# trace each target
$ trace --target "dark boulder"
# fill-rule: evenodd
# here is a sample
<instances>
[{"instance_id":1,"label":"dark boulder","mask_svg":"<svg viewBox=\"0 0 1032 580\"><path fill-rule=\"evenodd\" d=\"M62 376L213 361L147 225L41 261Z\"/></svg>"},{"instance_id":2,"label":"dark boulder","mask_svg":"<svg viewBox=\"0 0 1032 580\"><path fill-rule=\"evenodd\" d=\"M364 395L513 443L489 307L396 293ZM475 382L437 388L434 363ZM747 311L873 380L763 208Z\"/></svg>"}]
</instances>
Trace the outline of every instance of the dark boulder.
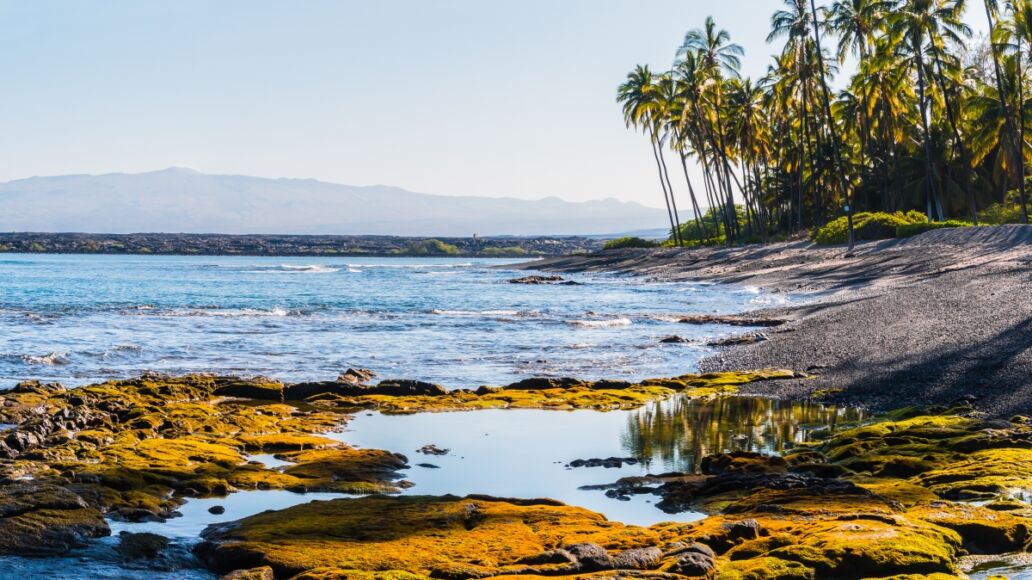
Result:
<instances>
[{"instance_id":1,"label":"dark boulder","mask_svg":"<svg viewBox=\"0 0 1032 580\"><path fill-rule=\"evenodd\" d=\"M377 374L371 370L359 368L360 369L348 368L345 372L340 374L337 379L337 382L356 385L365 384L372 380Z\"/></svg>"},{"instance_id":2,"label":"dark boulder","mask_svg":"<svg viewBox=\"0 0 1032 580\"><path fill-rule=\"evenodd\" d=\"M582 384L578 379L570 378L539 378L528 378L506 386L505 389L512 390L538 390L566 388Z\"/></svg>"},{"instance_id":3,"label":"dark boulder","mask_svg":"<svg viewBox=\"0 0 1032 580\"><path fill-rule=\"evenodd\" d=\"M119 542L117 550L120 555L125 561L150 560L157 558L159 554L169 546L170 540L163 536L151 533L132 533L124 531L119 534Z\"/></svg>"},{"instance_id":4,"label":"dark boulder","mask_svg":"<svg viewBox=\"0 0 1032 580\"><path fill-rule=\"evenodd\" d=\"M525 277L510 279L508 283L517 284L536 285L557 284L565 282L565 279L557 275L548 276L532 275Z\"/></svg>"},{"instance_id":5,"label":"dark boulder","mask_svg":"<svg viewBox=\"0 0 1032 580\"><path fill-rule=\"evenodd\" d=\"M417 452L426 455L442 456L447 455L450 451L449 449L441 448L434 444L427 444L418 449Z\"/></svg>"},{"instance_id":6,"label":"dark boulder","mask_svg":"<svg viewBox=\"0 0 1032 580\"><path fill-rule=\"evenodd\" d=\"M574 557L579 564L582 572L593 572L611 569L611 559L606 549L594 543L576 543L578 544L567 545L563 549Z\"/></svg>"},{"instance_id":7,"label":"dark boulder","mask_svg":"<svg viewBox=\"0 0 1032 580\"><path fill-rule=\"evenodd\" d=\"M30 556L50 556L62 554L73 548L85 545L90 539L110 535L110 530L99 510L90 507L79 495L62 487L34 482L20 482L0 487L0 554Z\"/></svg>"},{"instance_id":8,"label":"dark boulder","mask_svg":"<svg viewBox=\"0 0 1032 580\"><path fill-rule=\"evenodd\" d=\"M698 552L688 552L678 558L676 562L669 568L669 572L675 574L692 577L707 577L713 574L716 568L715 560L712 556Z\"/></svg>"},{"instance_id":9,"label":"dark boulder","mask_svg":"<svg viewBox=\"0 0 1032 580\"><path fill-rule=\"evenodd\" d=\"M646 548L641 548L626 550L611 558L611 564L612 568L620 570L639 570L652 569L658 567L663 556L662 551L656 547L648 547Z\"/></svg>"}]
</instances>

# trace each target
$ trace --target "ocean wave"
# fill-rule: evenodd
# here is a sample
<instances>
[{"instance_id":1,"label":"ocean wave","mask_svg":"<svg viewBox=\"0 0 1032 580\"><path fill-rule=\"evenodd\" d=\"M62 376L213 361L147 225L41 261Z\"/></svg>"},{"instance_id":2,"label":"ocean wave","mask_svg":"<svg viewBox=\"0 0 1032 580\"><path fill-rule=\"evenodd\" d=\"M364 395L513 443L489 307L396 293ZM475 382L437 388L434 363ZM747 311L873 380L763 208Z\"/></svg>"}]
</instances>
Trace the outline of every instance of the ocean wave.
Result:
<instances>
[{"instance_id":1,"label":"ocean wave","mask_svg":"<svg viewBox=\"0 0 1032 580\"><path fill-rule=\"evenodd\" d=\"M463 262L461 263L425 263L403 264L362 264L352 263L346 265L349 267L375 269L437 269L460 268L467 268L475 266L472 262Z\"/></svg>"},{"instance_id":2,"label":"ocean wave","mask_svg":"<svg viewBox=\"0 0 1032 580\"><path fill-rule=\"evenodd\" d=\"M515 318L536 318L541 316L541 312L537 310L518 310L500 309L478 310L462 310L434 309L429 312L435 315L439 315L461 317L485 317L494 318L498 317Z\"/></svg>"},{"instance_id":3,"label":"ocean wave","mask_svg":"<svg viewBox=\"0 0 1032 580\"><path fill-rule=\"evenodd\" d=\"M621 317L621 318L597 320L573 320L567 321L567 324L577 327L590 328L604 328L629 326L633 323L629 318Z\"/></svg>"},{"instance_id":4,"label":"ocean wave","mask_svg":"<svg viewBox=\"0 0 1032 580\"><path fill-rule=\"evenodd\" d=\"M52 352L46 355L21 355L20 358L24 363L32 365L51 366L65 365L70 363L66 353Z\"/></svg>"},{"instance_id":5,"label":"ocean wave","mask_svg":"<svg viewBox=\"0 0 1032 580\"><path fill-rule=\"evenodd\" d=\"M275 317L273 318L303 316L307 315L307 311L296 309L289 309L282 307L275 307L268 309L247 308L227 309L216 307L195 307L177 309L146 311L141 312L135 311L127 311L126 314L134 314L147 316L177 318L183 317L250 318Z\"/></svg>"},{"instance_id":6,"label":"ocean wave","mask_svg":"<svg viewBox=\"0 0 1032 580\"><path fill-rule=\"evenodd\" d=\"M340 268L320 265L295 265L283 264L275 267L261 268L257 270L265 272L303 273L317 274L326 273L335 273L340 271Z\"/></svg>"}]
</instances>

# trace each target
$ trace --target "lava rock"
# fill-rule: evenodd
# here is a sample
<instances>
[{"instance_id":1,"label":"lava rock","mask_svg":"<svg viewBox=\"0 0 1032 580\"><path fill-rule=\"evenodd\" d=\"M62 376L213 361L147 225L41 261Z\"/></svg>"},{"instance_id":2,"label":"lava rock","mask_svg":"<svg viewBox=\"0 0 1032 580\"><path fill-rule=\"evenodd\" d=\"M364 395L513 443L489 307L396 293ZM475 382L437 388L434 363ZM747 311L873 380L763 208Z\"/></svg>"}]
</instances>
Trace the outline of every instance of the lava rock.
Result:
<instances>
[{"instance_id":1,"label":"lava rock","mask_svg":"<svg viewBox=\"0 0 1032 580\"><path fill-rule=\"evenodd\" d=\"M606 570L611 568L611 559L606 549L594 543L579 543L570 545L564 547L565 550L573 556L580 565L582 571L587 572Z\"/></svg>"},{"instance_id":2,"label":"lava rock","mask_svg":"<svg viewBox=\"0 0 1032 580\"><path fill-rule=\"evenodd\" d=\"M151 533L133 533L124 531L119 534L119 543L117 547L117 551L125 561L150 560L157 558L159 554L169 546L170 540L163 536Z\"/></svg>"},{"instance_id":3,"label":"lava rock","mask_svg":"<svg viewBox=\"0 0 1032 580\"><path fill-rule=\"evenodd\" d=\"M337 379L338 382L343 383L358 385L367 383L375 377L376 373L368 369L362 369L348 368L345 372L340 374Z\"/></svg>"},{"instance_id":4,"label":"lava rock","mask_svg":"<svg viewBox=\"0 0 1032 580\"><path fill-rule=\"evenodd\" d=\"M611 566L615 569L639 569L637 570L652 569L658 567L663 556L662 551L656 547L648 547L626 550L611 558Z\"/></svg>"},{"instance_id":5,"label":"lava rock","mask_svg":"<svg viewBox=\"0 0 1032 580\"><path fill-rule=\"evenodd\" d=\"M425 455L429 455L440 456L447 455L451 449L441 448L434 444L427 444L418 449L417 452Z\"/></svg>"}]
</instances>

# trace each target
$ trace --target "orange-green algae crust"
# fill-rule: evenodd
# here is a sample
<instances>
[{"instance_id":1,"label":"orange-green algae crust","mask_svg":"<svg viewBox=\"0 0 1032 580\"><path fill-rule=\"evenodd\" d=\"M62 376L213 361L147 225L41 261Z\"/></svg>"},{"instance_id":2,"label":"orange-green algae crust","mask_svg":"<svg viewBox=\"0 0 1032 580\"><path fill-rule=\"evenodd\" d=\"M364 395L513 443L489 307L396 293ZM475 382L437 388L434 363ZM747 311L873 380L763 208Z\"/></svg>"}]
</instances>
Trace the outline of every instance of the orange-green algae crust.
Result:
<instances>
[{"instance_id":1,"label":"orange-green algae crust","mask_svg":"<svg viewBox=\"0 0 1032 580\"><path fill-rule=\"evenodd\" d=\"M800 373L788 370L770 369L760 371L693 374L670 378L647 379L637 383L621 381L580 381L573 379L531 379L503 387L481 387L475 390L462 389L441 394L402 396L376 394L351 396L325 395L312 397L317 402L377 409L384 412L403 413L435 411L463 411L485 409L541 409L570 410L579 409L612 410L637 408L655 400L668 398L679 393L692 397L706 397L736 393L741 385L761 381L798 378Z\"/></svg>"},{"instance_id":2,"label":"orange-green algae crust","mask_svg":"<svg viewBox=\"0 0 1032 580\"><path fill-rule=\"evenodd\" d=\"M658 534L648 529L611 522L599 514L549 500L505 500L483 497L372 496L364 498L318 501L275 512L262 513L228 525L210 527L204 534L209 543L198 551L217 572L269 564L280 578L325 568L382 573L391 571L439 577L477 577L516 572L558 570L561 565L542 555L570 545L591 543L613 553L657 544Z\"/></svg>"}]
</instances>

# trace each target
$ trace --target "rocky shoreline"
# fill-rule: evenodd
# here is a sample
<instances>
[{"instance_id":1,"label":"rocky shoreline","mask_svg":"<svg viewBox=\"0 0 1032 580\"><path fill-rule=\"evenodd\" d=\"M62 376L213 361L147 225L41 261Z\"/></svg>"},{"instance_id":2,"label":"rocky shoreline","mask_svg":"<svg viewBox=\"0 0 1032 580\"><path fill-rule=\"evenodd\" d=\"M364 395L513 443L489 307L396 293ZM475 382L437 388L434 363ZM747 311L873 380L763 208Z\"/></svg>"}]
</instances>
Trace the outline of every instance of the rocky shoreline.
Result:
<instances>
[{"instance_id":1,"label":"rocky shoreline","mask_svg":"<svg viewBox=\"0 0 1032 580\"><path fill-rule=\"evenodd\" d=\"M34 253L176 255L305 256L381 257L386 256L519 257L564 255L600 250L604 239L575 236L448 238L431 238L359 235L247 235L144 233L130 234L0 232L0 253ZM437 241L438 245L426 244Z\"/></svg>"},{"instance_id":2,"label":"rocky shoreline","mask_svg":"<svg viewBox=\"0 0 1032 580\"><path fill-rule=\"evenodd\" d=\"M145 566L203 566L232 578L485 578L498 576L792 578L830 577L848 569L858 577L959 573L963 556L1027 552L1032 544L1032 427L1026 417L991 421L964 400L942 408L904 410L856 427L833 431L777 457L748 453L715 453L702 460L700 473L668 473L617 482L607 489L619 494L654 494L667 511L702 511L709 516L694 524L622 525L584 509L542 499L388 495L408 485L398 473L409 466L407 457L387 450L355 449L325 436L361 410L403 413L515 408L612 410L637 407L663 397L731 397L742 388L796 380L804 375L790 371L691 375L633 383L532 378L509 386L448 391L427 382L388 380L373 384L367 371L348 371L335 381L287 384L269 380L197 375L178 377L151 375L72 389L30 381L0 395L0 421L12 426L0 436L0 554L56 556L110 533L109 521L144 521L174 518L185 499L225 495L238 490L283 489L299 492L330 491L364 496L303 504L209 527L191 555L157 535L122 534L118 548ZM285 469L270 469L246 456L261 451L291 462Z\"/></svg>"},{"instance_id":3,"label":"rocky shoreline","mask_svg":"<svg viewBox=\"0 0 1032 580\"><path fill-rule=\"evenodd\" d=\"M758 394L796 399L833 391L834 401L886 411L914 404L945 404L962 397L973 397L976 407L998 418L1032 413L1032 279L1032 225L937 230L907 239L859 244L851 255L843 247L821 247L805 242L726 248L605 251L589 255L552 258L526 265L528 269L562 272L617 272L662 281L734 283L803 297L801 305L766 309L744 314L742 320L785 321L753 340L734 344L702 362L703 371L774 367L803 369L815 377L805 381L787 381L746 390Z\"/></svg>"}]
</instances>

